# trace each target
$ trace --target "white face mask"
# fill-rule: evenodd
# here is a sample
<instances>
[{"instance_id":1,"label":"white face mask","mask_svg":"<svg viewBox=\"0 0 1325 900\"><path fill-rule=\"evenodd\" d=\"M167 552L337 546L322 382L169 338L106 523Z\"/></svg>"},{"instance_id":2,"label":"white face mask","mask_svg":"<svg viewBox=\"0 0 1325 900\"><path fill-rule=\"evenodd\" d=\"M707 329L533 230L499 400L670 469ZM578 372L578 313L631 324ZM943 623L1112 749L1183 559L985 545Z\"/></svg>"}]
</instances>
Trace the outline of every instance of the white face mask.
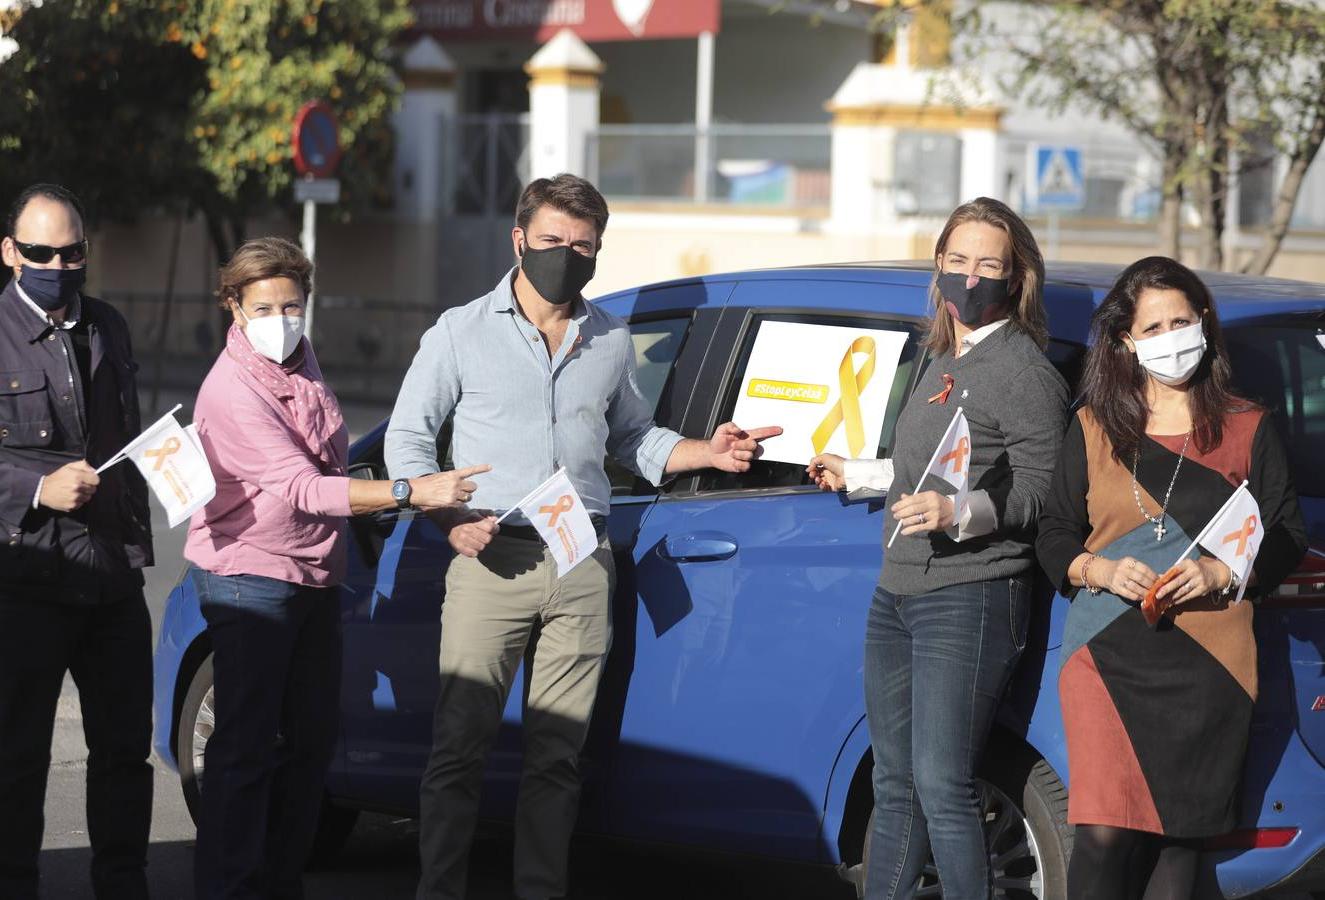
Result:
<instances>
[{"instance_id":1,"label":"white face mask","mask_svg":"<svg viewBox=\"0 0 1325 900\"><path fill-rule=\"evenodd\" d=\"M283 363L296 349L304 333L305 319L301 316L280 316L272 315L250 319L244 312L242 307L237 307L246 324L246 335L254 350L278 364Z\"/></svg>"},{"instance_id":2,"label":"white face mask","mask_svg":"<svg viewBox=\"0 0 1325 900\"><path fill-rule=\"evenodd\" d=\"M1203 358L1207 345L1201 321L1191 325L1152 337L1139 340L1133 339L1138 362L1157 380L1166 385L1175 386L1183 384L1190 379Z\"/></svg>"}]
</instances>

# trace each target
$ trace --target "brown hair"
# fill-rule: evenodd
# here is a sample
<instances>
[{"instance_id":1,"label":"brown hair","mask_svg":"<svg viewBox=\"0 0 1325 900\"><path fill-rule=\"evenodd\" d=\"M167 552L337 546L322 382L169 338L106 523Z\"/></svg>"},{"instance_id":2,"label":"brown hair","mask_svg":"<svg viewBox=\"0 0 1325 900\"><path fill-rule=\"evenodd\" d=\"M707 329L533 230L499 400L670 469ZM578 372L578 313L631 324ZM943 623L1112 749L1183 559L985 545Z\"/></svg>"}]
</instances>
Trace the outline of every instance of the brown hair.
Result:
<instances>
[{"instance_id":1,"label":"brown hair","mask_svg":"<svg viewBox=\"0 0 1325 900\"><path fill-rule=\"evenodd\" d=\"M930 350L938 354L952 353L956 345L953 321L937 290L937 280L942 271L941 261L952 233L959 226L973 222L984 223L1000 229L1008 236L1011 252L1011 267L1007 276L1011 287L1017 294L1008 316L1009 323L1030 336L1043 349L1048 343L1047 320L1042 299L1045 275L1043 258L1033 234L1024 221L1004 203L992 198L979 197L957 207L949 217L936 242L934 274L930 286L930 300L934 310L925 343Z\"/></svg>"},{"instance_id":2,"label":"brown hair","mask_svg":"<svg viewBox=\"0 0 1325 900\"><path fill-rule=\"evenodd\" d=\"M273 278L288 278L299 284L306 298L311 289L313 266L299 246L282 237L265 237L247 241L236 250L229 261L220 270L216 294L221 308L228 309L231 302L240 303L244 288L255 282Z\"/></svg>"},{"instance_id":3,"label":"brown hair","mask_svg":"<svg viewBox=\"0 0 1325 900\"><path fill-rule=\"evenodd\" d=\"M1111 442L1115 459L1121 462L1128 461L1141 442L1150 413L1146 400L1147 374L1121 336L1130 330L1141 293L1148 289L1170 289L1182 292L1200 318L1208 349L1188 383L1188 399L1196 448L1206 454L1221 444L1224 414L1254 409L1257 405L1233 393L1231 366L1210 291L1193 271L1171 258L1154 256L1141 259L1124 270L1094 313L1091 320L1092 342L1085 361L1082 383L1082 399Z\"/></svg>"},{"instance_id":4,"label":"brown hair","mask_svg":"<svg viewBox=\"0 0 1325 900\"><path fill-rule=\"evenodd\" d=\"M530 182L523 190L516 209L516 224L526 231L535 213L544 205L550 206L575 218L592 221L596 228L600 244L609 216L607 204L602 195L592 183L585 179L568 173L562 173L550 179L542 178Z\"/></svg>"}]
</instances>

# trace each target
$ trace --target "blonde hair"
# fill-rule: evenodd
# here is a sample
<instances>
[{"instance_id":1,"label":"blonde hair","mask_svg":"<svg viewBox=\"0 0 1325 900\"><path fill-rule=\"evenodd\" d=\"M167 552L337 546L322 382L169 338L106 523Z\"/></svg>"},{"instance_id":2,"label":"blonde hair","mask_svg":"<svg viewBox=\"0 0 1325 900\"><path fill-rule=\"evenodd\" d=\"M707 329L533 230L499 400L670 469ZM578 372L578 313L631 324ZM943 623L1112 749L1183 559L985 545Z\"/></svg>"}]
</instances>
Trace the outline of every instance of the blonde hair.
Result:
<instances>
[{"instance_id":1,"label":"blonde hair","mask_svg":"<svg viewBox=\"0 0 1325 900\"><path fill-rule=\"evenodd\" d=\"M953 353L956 343L953 319L937 290L937 279L942 270L941 263L952 233L959 226L974 222L986 224L1000 229L1008 236L1011 254L1011 267L1007 276L1011 287L1016 293L1008 317L1009 322L1028 335L1043 349L1048 344L1048 328L1042 297L1045 275L1043 258L1033 234L1024 221L1007 205L993 198L979 197L957 207L949 217L936 242L934 271L929 290L933 314L924 345L936 354Z\"/></svg>"}]
</instances>

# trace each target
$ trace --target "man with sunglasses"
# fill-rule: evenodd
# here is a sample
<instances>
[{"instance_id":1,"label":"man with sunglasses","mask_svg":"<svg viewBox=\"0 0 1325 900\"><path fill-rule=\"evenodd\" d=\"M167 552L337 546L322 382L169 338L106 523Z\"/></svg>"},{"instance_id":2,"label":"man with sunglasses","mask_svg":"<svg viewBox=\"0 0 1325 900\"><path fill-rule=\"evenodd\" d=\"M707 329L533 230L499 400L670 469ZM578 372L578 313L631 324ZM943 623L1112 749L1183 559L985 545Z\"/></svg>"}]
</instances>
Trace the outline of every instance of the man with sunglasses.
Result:
<instances>
[{"instance_id":1,"label":"man with sunglasses","mask_svg":"<svg viewBox=\"0 0 1325 900\"><path fill-rule=\"evenodd\" d=\"M43 807L56 709L66 670L77 684L87 746L87 812L93 888L96 898L146 898L145 870L153 784L149 762L152 688L150 625L140 569L153 563L146 485L134 466L117 466L98 476L93 470L141 431L129 331L123 318L107 304L82 294L88 250L78 199L59 185L37 184L21 192L10 213L0 252L13 278L0 294L0 811L0 897L33 900L38 896L38 862L43 830Z\"/></svg>"}]
</instances>

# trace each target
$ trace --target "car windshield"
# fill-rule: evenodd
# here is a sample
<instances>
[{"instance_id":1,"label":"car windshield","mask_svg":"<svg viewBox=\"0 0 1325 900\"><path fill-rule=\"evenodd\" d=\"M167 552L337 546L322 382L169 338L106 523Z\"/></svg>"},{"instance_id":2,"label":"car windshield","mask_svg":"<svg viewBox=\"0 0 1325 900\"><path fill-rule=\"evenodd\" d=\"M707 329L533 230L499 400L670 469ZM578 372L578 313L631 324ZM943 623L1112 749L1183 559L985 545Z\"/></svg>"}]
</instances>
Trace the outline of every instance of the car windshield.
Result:
<instances>
[{"instance_id":1,"label":"car windshield","mask_svg":"<svg viewBox=\"0 0 1325 900\"><path fill-rule=\"evenodd\" d=\"M1265 405L1276 417L1287 446L1297 490L1302 496L1325 497L1325 468L1319 464L1325 457L1325 327L1316 319L1305 321L1262 323L1228 327L1226 333L1234 374L1240 392Z\"/></svg>"}]
</instances>

